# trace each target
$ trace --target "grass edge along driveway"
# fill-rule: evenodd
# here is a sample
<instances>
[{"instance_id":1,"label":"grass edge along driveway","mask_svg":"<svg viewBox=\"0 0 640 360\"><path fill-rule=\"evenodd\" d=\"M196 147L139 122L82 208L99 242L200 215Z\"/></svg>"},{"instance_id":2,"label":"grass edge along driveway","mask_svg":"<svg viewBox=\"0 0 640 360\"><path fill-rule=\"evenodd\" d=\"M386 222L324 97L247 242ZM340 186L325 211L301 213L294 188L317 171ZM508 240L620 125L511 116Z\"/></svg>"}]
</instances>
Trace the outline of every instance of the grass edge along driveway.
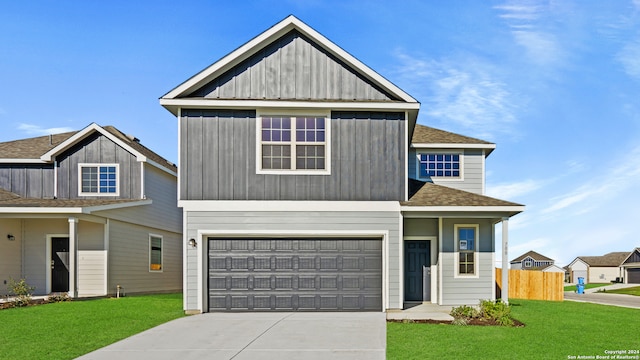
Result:
<instances>
[{"instance_id":1,"label":"grass edge along driveway","mask_svg":"<svg viewBox=\"0 0 640 360\"><path fill-rule=\"evenodd\" d=\"M443 325L412 323L387 323L387 359L546 359L567 359L573 356L608 356L605 351L622 350L635 357L630 351L640 351L640 321L640 309L634 309L585 303L524 300L512 300L512 313L515 318L525 323L526 327L518 328Z\"/></svg>"},{"instance_id":2,"label":"grass edge along driveway","mask_svg":"<svg viewBox=\"0 0 640 360\"><path fill-rule=\"evenodd\" d=\"M0 359L72 359L166 322L184 316L182 308L182 294L163 294L159 295L130 296L117 299L111 298L84 300L0 310L0 324L2 324L2 336L0 336Z\"/></svg>"}]
</instances>

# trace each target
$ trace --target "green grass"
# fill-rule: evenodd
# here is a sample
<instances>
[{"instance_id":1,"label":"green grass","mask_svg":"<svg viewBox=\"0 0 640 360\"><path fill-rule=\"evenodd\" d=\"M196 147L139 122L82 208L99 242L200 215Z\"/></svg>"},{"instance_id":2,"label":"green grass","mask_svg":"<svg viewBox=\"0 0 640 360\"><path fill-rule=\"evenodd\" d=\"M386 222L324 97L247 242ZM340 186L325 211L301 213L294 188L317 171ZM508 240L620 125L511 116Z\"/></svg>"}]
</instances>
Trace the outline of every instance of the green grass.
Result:
<instances>
[{"instance_id":1,"label":"green grass","mask_svg":"<svg viewBox=\"0 0 640 360\"><path fill-rule=\"evenodd\" d=\"M67 302L0 310L0 323L2 327L0 338L0 359L72 359L155 326L183 316L182 294L165 294L161 295L131 296L118 299L110 298Z\"/></svg>"},{"instance_id":2,"label":"green grass","mask_svg":"<svg viewBox=\"0 0 640 360\"><path fill-rule=\"evenodd\" d=\"M605 355L604 350L621 349L640 349L640 321L640 310L576 302L555 302L524 300L512 300L512 316L525 323L525 327L517 328L443 325L412 323L387 323L387 359L566 359L570 356L585 355L592 356Z\"/></svg>"},{"instance_id":3,"label":"green grass","mask_svg":"<svg viewBox=\"0 0 640 360\"><path fill-rule=\"evenodd\" d=\"M589 289L594 288L601 287L609 285L611 285L611 283L587 283L589 284L585 284L585 289ZM570 291L574 292L577 290L576 285L572 285L570 286L566 286L564 287L564 291Z\"/></svg>"},{"instance_id":4,"label":"green grass","mask_svg":"<svg viewBox=\"0 0 640 360\"><path fill-rule=\"evenodd\" d=\"M606 290L606 293L625 294L629 295L640 296L640 286L636 286L638 287L633 287L620 289L610 290Z\"/></svg>"}]
</instances>

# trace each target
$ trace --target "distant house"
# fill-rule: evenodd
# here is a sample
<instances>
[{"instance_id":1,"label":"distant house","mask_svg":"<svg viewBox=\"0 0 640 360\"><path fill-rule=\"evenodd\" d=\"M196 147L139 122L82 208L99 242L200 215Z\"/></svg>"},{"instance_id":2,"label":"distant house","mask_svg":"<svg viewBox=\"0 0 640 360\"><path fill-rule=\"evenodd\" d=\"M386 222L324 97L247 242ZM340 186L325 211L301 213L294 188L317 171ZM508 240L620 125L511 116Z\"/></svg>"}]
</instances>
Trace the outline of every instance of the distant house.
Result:
<instances>
[{"instance_id":1,"label":"distant house","mask_svg":"<svg viewBox=\"0 0 640 360\"><path fill-rule=\"evenodd\" d=\"M116 293L118 284L126 293L170 291L179 291L182 287L182 212L177 206L177 167L144 146L134 137L125 135L114 127L91 124L82 130L0 143L0 295L7 294L6 285L9 279L26 278L28 283L35 288L35 295L66 292L75 297L102 296Z\"/></svg>"},{"instance_id":2,"label":"distant house","mask_svg":"<svg viewBox=\"0 0 640 360\"><path fill-rule=\"evenodd\" d=\"M578 277L584 278L585 283L606 283L615 281L622 277L621 265L629 256L629 252L613 252L600 256L580 256L575 259L568 265L571 275L571 282L578 283Z\"/></svg>"},{"instance_id":3,"label":"distant house","mask_svg":"<svg viewBox=\"0 0 640 360\"><path fill-rule=\"evenodd\" d=\"M633 283L640 284L640 247L633 249L624 260L621 265L623 277L625 283Z\"/></svg>"},{"instance_id":4,"label":"distant house","mask_svg":"<svg viewBox=\"0 0 640 360\"><path fill-rule=\"evenodd\" d=\"M534 251L530 251L510 261L511 270L539 270L543 271L551 266L551 270L555 270L554 266L554 260L549 258ZM558 272L564 272L563 268L556 267L561 270Z\"/></svg>"}]
</instances>

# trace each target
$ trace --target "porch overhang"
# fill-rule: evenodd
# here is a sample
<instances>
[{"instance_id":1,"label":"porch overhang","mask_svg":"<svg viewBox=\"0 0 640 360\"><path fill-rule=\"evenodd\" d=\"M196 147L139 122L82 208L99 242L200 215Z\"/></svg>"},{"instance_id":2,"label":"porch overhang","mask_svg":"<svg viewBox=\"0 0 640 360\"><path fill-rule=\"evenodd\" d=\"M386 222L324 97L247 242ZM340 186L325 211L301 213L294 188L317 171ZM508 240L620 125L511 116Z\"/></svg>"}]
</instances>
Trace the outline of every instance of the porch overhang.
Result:
<instances>
[{"instance_id":1,"label":"porch overhang","mask_svg":"<svg viewBox=\"0 0 640 360\"><path fill-rule=\"evenodd\" d=\"M92 214L99 211L118 209L152 204L152 199L136 200L69 200L49 199L45 200L41 199L19 199L23 201L15 201L8 204L0 201L0 215L14 215L18 214L31 215L51 215L74 214Z\"/></svg>"},{"instance_id":2,"label":"porch overhang","mask_svg":"<svg viewBox=\"0 0 640 360\"><path fill-rule=\"evenodd\" d=\"M401 206L401 211L404 218L493 218L501 220L505 217L510 218L524 211L526 206Z\"/></svg>"}]
</instances>

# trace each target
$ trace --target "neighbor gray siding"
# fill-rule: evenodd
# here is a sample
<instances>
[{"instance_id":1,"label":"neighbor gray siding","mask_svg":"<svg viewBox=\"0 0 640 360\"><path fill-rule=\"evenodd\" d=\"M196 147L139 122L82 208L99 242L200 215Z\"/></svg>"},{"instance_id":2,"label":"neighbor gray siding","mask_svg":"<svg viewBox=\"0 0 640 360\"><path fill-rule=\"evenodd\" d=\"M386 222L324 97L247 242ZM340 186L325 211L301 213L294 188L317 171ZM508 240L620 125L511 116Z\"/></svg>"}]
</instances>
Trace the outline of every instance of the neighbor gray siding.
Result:
<instances>
[{"instance_id":1,"label":"neighbor gray siding","mask_svg":"<svg viewBox=\"0 0 640 360\"><path fill-rule=\"evenodd\" d=\"M331 116L331 175L275 175L257 174L256 155L256 117L254 111L215 111L183 110L180 122L180 163L181 181L180 198L184 200L353 200L364 201L403 200L405 181L402 176L405 162L405 122L403 113L348 112L333 112Z\"/></svg>"},{"instance_id":2,"label":"neighbor gray siding","mask_svg":"<svg viewBox=\"0 0 640 360\"><path fill-rule=\"evenodd\" d=\"M389 252L385 258L388 271L387 278L382 281L388 281L387 308L402 308L398 302L399 296L399 263L400 229L399 212L345 212L337 211L335 212L187 212L187 219L186 238L198 238L198 230L205 230L221 232L228 231L242 231L251 232L270 231L272 237L274 232L281 231L289 236L294 236L296 231L304 232L312 237L316 231L320 234L327 231L343 232L389 232L388 245ZM206 283L198 284L197 256L198 248L187 247L187 267L185 296L186 300L186 310L192 310L197 309L198 295L198 287L203 287L206 296ZM207 244L201 238L198 244ZM206 279L207 273L202 272ZM208 308L205 301L204 308Z\"/></svg>"},{"instance_id":3,"label":"neighbor gray siding","mask_svg":"<svg viewBox=\"0 0 640 360\"><path fill-rule=\"evenodd\" d=\"M4 164L0 166L0 188L13 192L23 197L34 198L54 198L54 173L52 164L37 165L27 164Z\"/></svg>"},{"instance_id":4,"label":"neighbor gray siding","mask_svg":"<svg viewBox=\"0 0 640 360\"><path fill-rule=\"evenodd\" d=\"M461 190L479 194L483 194L484 186L483 188L484 180L483 165L485 158L482 150L476 149L464 149L462 157L463 159L462 166L463 180L451 179L446 179L432 178L433 183ZM418 169L419 163L417 154L422 153L447 153L447 150L429 149L419 149L411 148L409 152L409 177L415 179L424 181L428 181L430 177L420 178ZM454 153L457 151L451 151Z\"/></svg>"},{"instance_id":5,"label":"neighbor gray siding","mask_svg":"<svg viewBox=\"0 0 640 360\"><path fill-rule=\"evenodd\" d=\"M181 234L174 233L113 220L109 224L110 239L109 243L108 272L108 283L107 290L108 294L115 294L117 285L122 287L126 293L136 293L170 291L180 291L182 287L182 252L183 244ZM163 237L162 258L162 264L163 268L161 272L149 272L149 234L159 235Z\"/></svg>"},{"instance_id":6,"label":"neighbor gray siding","mask_svg":"<svg viewBox=\"0 0 640 360\"><path fill-rule=\"evenodd\" d=\"M128 152L105 136L96 132L85 139L58 157L58 198L64 199L87 198L91 198L86 196L79 197L78 180L79 173L78 164L83 163L90 163L119 164L119 196L105 198L134 199L140 198L141 194L141 171L140 169L141 163L136 160L135 156Z\"/></svg>"},{"instance_id":7,"label":"neighbor gray siding","mask_svg":"<svg viewBox=\"0 0 640 360\"><path fill-rule=\"evenodd\" d=\"M297 31L292 31L209 83L186 97L222 98L227 99L289 99L340 100L373 100L386 101L393 100L391 96L377 87L333 56L327 53Z\"/></svg>"}]
</instances>

